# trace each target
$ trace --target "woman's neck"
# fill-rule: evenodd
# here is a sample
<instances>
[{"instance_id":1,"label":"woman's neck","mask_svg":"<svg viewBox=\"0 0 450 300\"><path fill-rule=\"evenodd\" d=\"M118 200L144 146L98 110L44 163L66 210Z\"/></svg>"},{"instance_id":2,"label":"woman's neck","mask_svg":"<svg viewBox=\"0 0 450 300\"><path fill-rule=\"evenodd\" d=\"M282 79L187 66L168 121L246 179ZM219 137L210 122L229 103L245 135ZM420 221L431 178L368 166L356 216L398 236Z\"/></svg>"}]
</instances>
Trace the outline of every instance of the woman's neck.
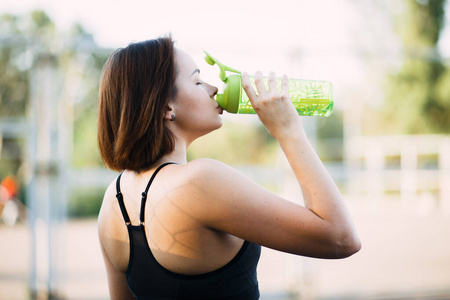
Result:
<instances>
[{"instance_id":1,"label":"woman's neck","mask_svg":"<svg viewBox=\"0 0 450 300\"><path fill-rule=\"evenodd\" d=\"M187 162L187 146L183 143L178 142L180 141L176 141L174 150L172 152L165 155L161 157L158 161L158 165L159 165L166 162L174 162L178 164L186 164Z\"/></svg>"}]
</instances>

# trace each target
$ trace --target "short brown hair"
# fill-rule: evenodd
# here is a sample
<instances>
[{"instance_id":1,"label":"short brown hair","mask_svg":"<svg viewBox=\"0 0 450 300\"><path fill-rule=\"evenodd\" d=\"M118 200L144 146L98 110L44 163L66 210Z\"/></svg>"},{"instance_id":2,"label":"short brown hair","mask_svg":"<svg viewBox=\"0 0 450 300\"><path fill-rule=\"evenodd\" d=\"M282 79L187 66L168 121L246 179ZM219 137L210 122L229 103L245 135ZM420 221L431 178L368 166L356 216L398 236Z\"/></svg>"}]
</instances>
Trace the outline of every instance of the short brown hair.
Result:
<instances>
[{"instance_id":1,"label":"short brown hair","mask_svg":"<svg viewBox=\"0 0 450 300\"><path fill-rule=\"evenodd\" d=\"M170 100L174 99L176 95L175 79L174 44L173 39L169 36L156 39L133 43L126 47L115 50L104 65L99 94L98 128L98 144L101 156L106 166L116 171L131 170L138 172L148 169L162 156L174 150L174 137L171 131L165 126L164 116Z\"/></svg>"}]
</instances>

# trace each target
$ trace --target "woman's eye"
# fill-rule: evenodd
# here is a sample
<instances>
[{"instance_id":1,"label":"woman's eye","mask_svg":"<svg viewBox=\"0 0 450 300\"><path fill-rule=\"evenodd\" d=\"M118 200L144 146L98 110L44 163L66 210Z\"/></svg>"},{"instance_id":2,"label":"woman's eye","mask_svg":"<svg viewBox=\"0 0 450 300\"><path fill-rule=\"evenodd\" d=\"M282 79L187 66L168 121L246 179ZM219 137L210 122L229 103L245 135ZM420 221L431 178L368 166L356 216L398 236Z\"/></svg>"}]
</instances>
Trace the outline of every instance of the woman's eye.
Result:
<instances>
[{"instance_id":1,"label":"woman's eye","mask_svg":"<svg viewBox=\"0 0 450 300\"><path fill-rule=\"evenodd\" d=\"M203 83L201 82L197 82L196 85L201 85Z\"/></svg>"}]
</instances>

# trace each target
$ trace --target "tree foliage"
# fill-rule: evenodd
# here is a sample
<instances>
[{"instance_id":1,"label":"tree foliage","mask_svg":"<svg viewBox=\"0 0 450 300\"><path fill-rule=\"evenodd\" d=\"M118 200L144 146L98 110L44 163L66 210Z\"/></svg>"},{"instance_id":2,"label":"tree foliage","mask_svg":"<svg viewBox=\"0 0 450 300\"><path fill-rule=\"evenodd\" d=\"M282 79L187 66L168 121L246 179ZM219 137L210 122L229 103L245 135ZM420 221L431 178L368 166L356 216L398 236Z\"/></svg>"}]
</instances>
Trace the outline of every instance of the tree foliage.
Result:
<instances>
[{"instance_id":1,"label":"tree foliage","mask_svg":"<svg viewBox=\"0 0 450 300\"><path fill-rule=\"evenodd\" d=\"M427 133L445 133L450 131L450 88L448 84L450 77L450 71L439 54L437 46L444 23L444 12L445 0L404 0L404 9L396 17L395 27L402 41L404 57L401 69L395 74L391 74L388 78L388 87L384 115L384 125L387 130L393 133L406 133L410 134Z\"/></svg>"},{"instance_id":2,"label":"tree foliage","mask_svg":"<svg viewBox=\"0 0 450 300\"><path fill-rule=\"evenodd\" d=\"M31 48L26 45L38 37L46 38L54 29L54 25L45 13L36 11L24 17L7 14L0 15L0 68L3 70L0 73L0 119L13 118L24 118L27 114L27 106L30 93L30 69L32 68L33 54ZM2 135L0 142L0 178L13 174L17 175L19 169L23 162L24 151L26 145L23 138L11 136Z\"/></svg>"},{"instance_id":3,"label":"tree foliage","mask_svg":"<svg viewBox=\"0 0 450 300\"><path fill-rule=\"evenodd\" d=\"M23 15L0 14L0 71L0 117L4 120L21 120L26 123L29 116L33 114L30 108L30 100L32 96L31 86L40 84L38 78L36 83L31 82L35 68L41 58L50 56L54 57L56 77L52 88L56 91L58 104L70 102L73 122L73 141L74 149L66 149L72 154L69 164L76 164L83 166L101 165L95 142L96 129L95 124L99 77L107 53L97 47L91 35L85 31L81 25L75 24L67 31L58 30L56 25L45 12L37 10ZM0 135L0 150L0 178L12 174L20 178L24 176L20 172L26 164L26 136ZM78 83L74 85L74 77ZM72 136L62 138L72 139Z\"/></svg>"}]
</instances>

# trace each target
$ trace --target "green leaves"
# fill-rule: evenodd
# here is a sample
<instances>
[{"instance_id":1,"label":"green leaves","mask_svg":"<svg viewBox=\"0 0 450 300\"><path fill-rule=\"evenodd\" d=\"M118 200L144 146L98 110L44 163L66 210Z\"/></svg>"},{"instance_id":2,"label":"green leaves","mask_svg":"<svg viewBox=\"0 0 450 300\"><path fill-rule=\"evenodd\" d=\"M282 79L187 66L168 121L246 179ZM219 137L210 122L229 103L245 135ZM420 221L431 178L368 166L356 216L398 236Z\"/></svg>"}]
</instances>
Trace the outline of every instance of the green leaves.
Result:
<instances>
[{"instance_id":1,"label":"green leaves","mask_svg":"<svg viewBox=\"0 0 450 300\"><path fill-rule=\"evenodd\" d=\"M404 59L401 69L387 78L388 82L385 105L383 112L383 127L390 133L404 133L408 134L443 133L450 131L450 89L448 84L450 77L450 70L443 62L437 50L437 45L443 25L445 0L430 0L426 1L404 0L406 5L403 13L397 16L398 31L403 42Z\"/></svg>"}]
</instances>

